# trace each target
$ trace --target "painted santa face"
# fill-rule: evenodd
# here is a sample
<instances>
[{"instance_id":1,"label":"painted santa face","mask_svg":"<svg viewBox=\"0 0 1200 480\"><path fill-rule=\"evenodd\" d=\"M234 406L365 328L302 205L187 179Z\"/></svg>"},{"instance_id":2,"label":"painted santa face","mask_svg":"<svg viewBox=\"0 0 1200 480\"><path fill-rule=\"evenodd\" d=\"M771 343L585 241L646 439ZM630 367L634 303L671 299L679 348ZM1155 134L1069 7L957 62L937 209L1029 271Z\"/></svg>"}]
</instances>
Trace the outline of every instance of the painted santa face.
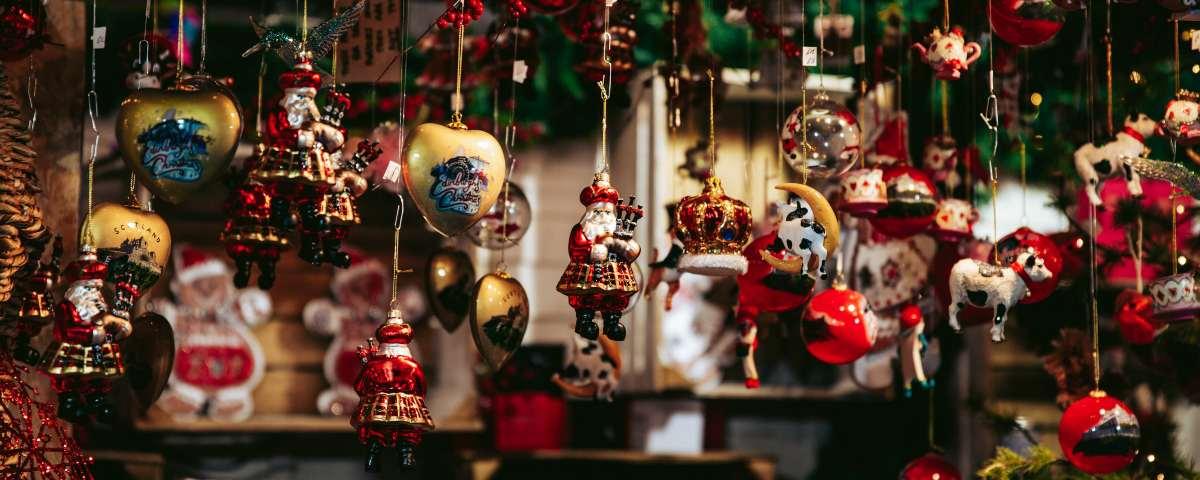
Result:
<instances>
[{"instance_id":1,"label":"painted santa face","mask_svg":"<svg viewBox=\"0 0 1200 480\"><path fill-rule=\"evenodd\" d=\"M314 107L314 103L315 92L310 89L296 89L285 94L280 104L286 109L288 122L292 128L299 128L307 121L312 119L312 111Z\"/></svg>"},{"instance_id":2,"label":"painted santa face","mask_svg":"<svg viewBox=\"0 0 1200 480\"><path fill-rule=\"evenodd\" d=\"M593 238L604 235L610 235L616 230L616 218L613 204L604 203L589 207L581 221L585 235L589 238Z\"/></svg>"}]
</instances>

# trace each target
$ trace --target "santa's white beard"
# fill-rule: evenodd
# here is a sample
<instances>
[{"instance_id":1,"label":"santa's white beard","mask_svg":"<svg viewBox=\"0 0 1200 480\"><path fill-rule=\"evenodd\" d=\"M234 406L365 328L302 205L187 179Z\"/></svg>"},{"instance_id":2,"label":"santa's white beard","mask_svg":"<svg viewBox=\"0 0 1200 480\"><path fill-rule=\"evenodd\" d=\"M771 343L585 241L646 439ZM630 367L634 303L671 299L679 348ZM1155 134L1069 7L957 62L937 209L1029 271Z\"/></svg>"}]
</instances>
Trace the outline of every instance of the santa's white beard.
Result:
<instances>
[{"instance_id":1,"label":"santa's white beard","mask_svg":"<svg viewBox=\"0 0 1200 480\"><path fill-rule=\"evenodd\" d=\"M294 128L300 128L306 121L310 119L311 113L310 105L312 104L312 99L302 94L290 94L285 98L284 105L287 112L288 123Z\"/></svg>"},{"instance_id":2,"label":"santa's white beard","mask_svg":"<svg viewBox=\"0 0 1200 480\"><path fill-rule=\"evenodd\" d=\"M590 240L594 240L599 237L611 235L615 231L616 225L615 217L609 213L596 210L589 210L584 216L580 223L583 232L586 238Z\"/></svg>"}]
</instances>

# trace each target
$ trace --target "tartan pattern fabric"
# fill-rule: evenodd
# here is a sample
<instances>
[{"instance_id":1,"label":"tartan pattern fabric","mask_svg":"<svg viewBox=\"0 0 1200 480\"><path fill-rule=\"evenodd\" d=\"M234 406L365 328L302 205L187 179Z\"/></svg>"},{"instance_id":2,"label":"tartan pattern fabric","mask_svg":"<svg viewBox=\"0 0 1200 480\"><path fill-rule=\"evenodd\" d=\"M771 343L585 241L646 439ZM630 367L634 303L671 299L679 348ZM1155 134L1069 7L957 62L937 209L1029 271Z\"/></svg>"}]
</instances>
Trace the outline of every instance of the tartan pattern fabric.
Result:
<instances>
[{"instance_id":1,"label":"tartan pattern fabric","mask_svg":"<svg viewBox=\"0 0 1200 480\"><path fill-rule=\"evenodd\" d=\"M369 425L381 425L407 426L427 430L434 430L433 420L423 398L419 396L400 392L382 392L374 394L360 402L358 410L354 417L354 426Z\"/></svg>"},{"instance_id":2,"label":"tartan pattern fabric","mask_svg":"<svg viewBox=\"0 0 1200 480\"><path fill-rule=\"evenodd\" d=\"M98 345L88 345L64 342L57 344L52 353L45 361L46 373L57 376L104 377L121 377L124 373L124 367L121 357L119 345L115 343L105 343Z\"/></svg>"},{"instance_id":3,"label":"tartan pattern fabric","mask_svg":"<svg viewBox=\"0 0 1200 480\"><path fill-rule=\"evenodd\" d=\"M627 263L612 261L593 263L571 262L567 267L557 285L557 291L567 295L616 294L629 294L636 293L639 288L631 266Z\"/></svg>"}]
</instances>

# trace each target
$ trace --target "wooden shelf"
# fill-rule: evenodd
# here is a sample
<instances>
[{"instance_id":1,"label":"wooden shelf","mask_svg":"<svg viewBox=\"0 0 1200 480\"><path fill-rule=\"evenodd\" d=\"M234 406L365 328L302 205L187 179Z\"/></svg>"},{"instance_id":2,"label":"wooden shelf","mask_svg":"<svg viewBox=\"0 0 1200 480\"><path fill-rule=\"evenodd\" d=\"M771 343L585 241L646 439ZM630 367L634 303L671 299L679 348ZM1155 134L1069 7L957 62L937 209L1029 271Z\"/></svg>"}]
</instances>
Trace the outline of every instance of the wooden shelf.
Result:
<instances>
[{"instance_id":1,"label":"wooden shelf","mask_svg":"<svg viewBox=\"0 0 1200 480\"><path fill-rule=\"evenodd\" d=\"M253 417L243 422L225 422L203 419L185 422L181 422L168 418L139 419L135 423L135 428L140 431L151 433L199 434L220 433L343 433L350 434L355 433L350 425L348 417L330 417L314 415L263 415ZM446 433L475 433L483 430L483 424L475 420L450 420L437 425L435 432Z\"/></svg>"}]
</instances>

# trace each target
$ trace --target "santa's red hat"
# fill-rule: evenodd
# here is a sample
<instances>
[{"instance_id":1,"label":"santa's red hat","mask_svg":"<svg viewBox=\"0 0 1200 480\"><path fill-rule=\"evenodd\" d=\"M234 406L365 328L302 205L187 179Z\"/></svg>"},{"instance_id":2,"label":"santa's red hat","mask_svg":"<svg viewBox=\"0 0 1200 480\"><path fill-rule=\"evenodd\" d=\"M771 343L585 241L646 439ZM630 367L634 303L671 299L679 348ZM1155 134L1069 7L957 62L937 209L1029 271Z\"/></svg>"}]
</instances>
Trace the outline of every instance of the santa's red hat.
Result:
<instances>
[{"instance_id":1,"label":"santa's red hat","mask_svg":"<svg viewBox=\"0 0 1200 480\"><path fill-rule=\"evenodd\" d=\"M350 266L345 269L336 269L331 282L331 289L334 293L343 291L347 284L363 277L373 276L380 278L380 285L386 290L389 279L389 269L381 262L375 258L369 257L362 251L352 247L344 247L343 249L350 257ZM376 295L385 296L387 292L359 292L363 295Z\"/></svg>"},{"instance_id":2,"label":"santa's red hat","mask_svg":"<svg viewBox=\"0 0 1200 480\"><path fill-rule=\"evenodd\" d=\"M221 260L217 256L188 244L176 245L173 253L175 272L175 280L184 284L203 278L220 275L228 275L230 271L229 267Z\"/></svg>"},{"instance_id":3,"label":"santa's red hat","mask_svg":"<svg viewBox=\"0 0 1200 480\"><path fill-rule=\"evenodd\" d=\"M280 75L279 80L279 87L285 91L293 89L310 89L314 92L321 87L322 82L321 75L317 72L313 71L311 64L306 60L296 64L293 69Z\"/></svg>"},{"instance_id":4,"label":"santa's red hat","mask_svg":"<svg viewBox=\"0 0 1200 480\"><path fill-rule=\"evenodd\" d=\"M619 192L608 183L608 175L604 173L599 173L595 177L591 185L587 186L581 191L580 198L581 203L585 206L589 206L601 203L615 203L619 198Z\"/></svg>"},{"instance_id":5,"label":"santa's red hat","mask_svg":"<svg viewBox=\"0 0 1200 480\"><path fill-rule=\"evenodd\" d=\"M410 343L412 339L413 333L412 327L404 321L402 315L398 309L394 309L389 312L387 320L377 328L375 335L376 339L382 344L395 344L406 345Z\"/></svg>"}]
</instances>

